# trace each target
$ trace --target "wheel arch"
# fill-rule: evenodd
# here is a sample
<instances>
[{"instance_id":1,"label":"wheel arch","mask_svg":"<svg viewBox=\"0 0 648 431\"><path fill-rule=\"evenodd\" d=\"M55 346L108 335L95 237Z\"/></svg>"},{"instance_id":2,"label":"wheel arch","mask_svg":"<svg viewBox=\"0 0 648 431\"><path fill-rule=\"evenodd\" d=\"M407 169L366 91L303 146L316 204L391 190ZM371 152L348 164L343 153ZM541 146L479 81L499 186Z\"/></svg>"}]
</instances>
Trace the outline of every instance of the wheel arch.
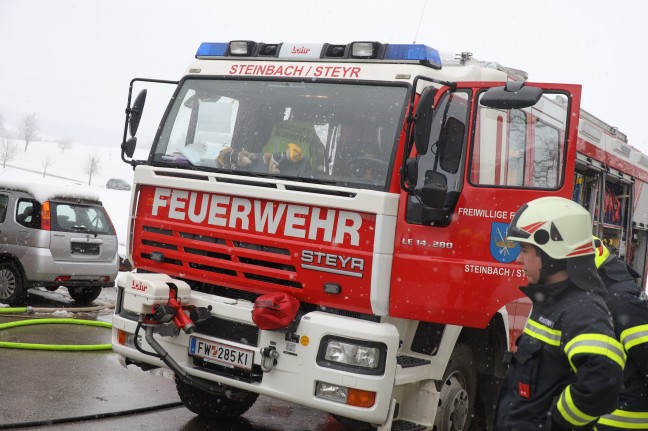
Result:
<instances>
[{"instance_id":1,"label":"wheel arch","mask_svg":"<svg viewBox=\"0 0 648 431\"><path fill-rule=\"evenodd\" d=\"M474 328L463 328L456 344L463 342L471 347L477 375L475 414L475 429L493 429L494 416L501 383L506 373L506 366L504 362L505 355L508 350L508 318L501 312L494 315L486 327L482 329Z\"/></svg>"},{"instance_id":2,"label":"wheel arch","mask_svg":"<svg viewBox=\"0 0 648 431\"><path fill-rule=\"evenodd\" d=\"M20 274L22 278L25 283L29 283L28 282L24 268L22 264L18 258L14 255L9 253L0 253L0 264L7 262L9 262L13 263L20 272Z\"/></svg>"},{"instance_id":3,"label":"wheel arch","mask_svg":"<svg viewBox=\"0 0 648 431\"><path fill-rule=\"evenodd\" d=\"M499 379L503 378L506 371L505 365L503 361L504 355L508 350L508 334L506 320L501 313L496 313L485 328L463 328L458 338L457 343L461 341L469 345L475 354L476 365L478 374L492 376Z\"/></svg>"}]
</instances>

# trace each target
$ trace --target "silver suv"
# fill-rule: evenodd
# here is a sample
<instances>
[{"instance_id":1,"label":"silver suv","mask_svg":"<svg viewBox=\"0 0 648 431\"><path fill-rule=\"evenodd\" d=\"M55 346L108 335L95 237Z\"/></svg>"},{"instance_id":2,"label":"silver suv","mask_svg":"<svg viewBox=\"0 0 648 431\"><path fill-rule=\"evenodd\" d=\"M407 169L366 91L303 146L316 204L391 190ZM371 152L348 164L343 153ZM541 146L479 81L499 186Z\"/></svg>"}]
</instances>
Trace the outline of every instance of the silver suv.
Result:
<instances>
[{"instance_id":1,"label":"silver suv","mask_svg":"<svg viewBox=\"0 0 648 431\"><path fill-rule=\"evenodd\" d=\"M86 191L62 186L56 187L39 184L0 181L0 302L12 305L25 305L28 288L42 286L52 291L61 286L66 286L71 297L78 302L91 302L99 296L103 287L113 286L119 267L118 244L115 230L109 217L97 195Z\"/></svg>"}]
</instances>

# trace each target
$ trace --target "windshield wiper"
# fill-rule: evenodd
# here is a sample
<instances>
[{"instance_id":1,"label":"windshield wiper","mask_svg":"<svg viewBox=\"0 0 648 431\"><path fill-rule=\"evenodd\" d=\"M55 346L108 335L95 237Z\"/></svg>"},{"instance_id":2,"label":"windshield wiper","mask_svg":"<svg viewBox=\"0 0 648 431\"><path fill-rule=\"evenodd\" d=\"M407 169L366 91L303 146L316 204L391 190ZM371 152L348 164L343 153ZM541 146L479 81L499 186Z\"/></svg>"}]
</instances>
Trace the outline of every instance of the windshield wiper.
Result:
<instances>
[{"instance_id":1,"label":"windshield wiper","mask_svg":"<svg viewBox=\"0 0 648 431\"><path fill-rule=\"evenodd\" d=\"M313 177L291 176L287 175L275 174L267 174L266 177L269 178L273 178L292 181L316 184L329 185L337 185L337 180L331 180Z\"/></svg>"},{"instance_id":2,"label":"windshield wiper","mask_svg":"<svg viewBox=\"0 0 648 431\"><path fill-rule=\"evenodd\" d=\"M94 235L95 239L98 235L98 233L89 228L84 225L75 225L70 228L74 230L75 230L88 232Z\"/></svg>"}]
</instances>

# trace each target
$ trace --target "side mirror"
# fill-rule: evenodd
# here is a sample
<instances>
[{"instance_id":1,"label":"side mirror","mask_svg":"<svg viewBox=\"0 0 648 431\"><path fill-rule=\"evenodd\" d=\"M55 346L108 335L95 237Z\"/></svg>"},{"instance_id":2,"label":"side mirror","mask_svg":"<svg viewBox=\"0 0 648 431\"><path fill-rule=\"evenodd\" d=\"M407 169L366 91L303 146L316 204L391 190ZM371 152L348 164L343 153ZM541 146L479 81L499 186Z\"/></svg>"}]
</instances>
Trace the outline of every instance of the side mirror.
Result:
<instances>
[{"instance_id":1,"label":"side mirror","mask_svg":"<svg viewBox=\"0 0 648 431\"><path fill-rule=\"evenodd\" d=\"M137 137L130 137L126 142L122 144L122 150L128 158L132 158L133 156L137 141Z\"/></svg>"},{"instance_id":2,"label":"side mirror","mask_svg":"<svg viewBox=\"0 0 648 431\"><path fill-rule=\"evenodd\" d=\"M535 105L539 100L543 93L543 89L536 87L525 87L523 82L507 82L505 86L497 87L492 87L485 92L480 99L480 104L486 107L498 109L518 109L527 108Z\"/></svg>"},{"instance_id":3,"label":"side mirror","mask_svg":"<svg viewBox=\"0 0 648 431\"><path fill-rule=\"evenodd\" d=\"M416 187L418 179L418 158L408 158L406 161L404 175L407 183L413 187Z\"/></svg>"},{"instance_id":4,"label":"side mirror","mask_svg":"<svg viewBox=\"0 0 648 431\"><path fill-rule=\"evenodd\" d=\"M439 149L440 159L440 167L444 170L453 174L458 171L461 159L465 132L465 125L461 121L454 117L449 117L443 127L440 139L443 140L442 145Z\"/></svg>"},{"instance_id":5,"label":"side mirror","mask_svg":"<svg viewBox=\"0 0 648 431\"><path fill-rule=\"evenodd\" d=\"M431 178L426 178L425 182L420 192L420 200L426 205L434 209L442 209L444 208L448 192L447 184L443 181L440 180L435 176Z\"/></svg>"},{"instance_id":6,"label":"side mirror","mask_svg":"<svg viewBox=\"0 0 648 431\"><path fill-rule=\"evenodd\" d=\"M429 86L422 91L417 107L416 114L416 121L414 131L414 137L418 156L419 155L424 155L428 150L433 114L433 103L436 92L436 88Z\"/></svg>"},{"instance_id":7,"label":"side mirror","mask_svg":"<svg viewBox=\"0 0 648 431\"><path fill-rule=\"evenodd\" d=\"M134 137L137 131L142 114L146 99L147 94L147 90L143 89L138 95L129 111L129 123L130 133L131 137Z\"/></svg>"}]
</instances>

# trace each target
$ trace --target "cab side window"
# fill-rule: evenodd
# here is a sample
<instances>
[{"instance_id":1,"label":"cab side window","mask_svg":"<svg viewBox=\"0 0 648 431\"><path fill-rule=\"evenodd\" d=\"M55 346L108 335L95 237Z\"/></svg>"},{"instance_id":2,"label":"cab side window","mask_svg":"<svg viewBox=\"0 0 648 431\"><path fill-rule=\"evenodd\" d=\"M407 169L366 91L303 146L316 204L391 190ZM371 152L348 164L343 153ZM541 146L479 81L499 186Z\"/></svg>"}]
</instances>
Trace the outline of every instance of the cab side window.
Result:
<instances>
[{"instance_id":1,"label":"cab side window","mask_svg":"<svg viewBox=\"0 0 648 431\"><path fill-rule=\"evenodd\" d=\"M9 201L9 199L8 195L0 194L0 223L4 222L6 218L7 209Z\"/></svg>"},{"instance_id":2,"label":"cab side window","mask_svg":"<svg viewBox=\"0 0 648 431\"><path fill-rule=\"evenodd\" d=\"M568 106L569 101L566 95L546 93L534 106L520 109L497 109L479 106L470 166L470 182L477 186L498 186L540 189L556 189L560 187L563 180L565 153L565 136L564 132L567 128Z\"/></svg>"},{"instance_id":3,"label":"cab side window","mask_svg":"<svg viewBox=\"0 0 648 431\"><path fill-rule=\"evenodd\" d=\"M20 224L26 227L33 228L40 228L40 204L33 200L24 199L20 199L17 204L16 217L16 221Z\"/></svg>"}]
</instances>

